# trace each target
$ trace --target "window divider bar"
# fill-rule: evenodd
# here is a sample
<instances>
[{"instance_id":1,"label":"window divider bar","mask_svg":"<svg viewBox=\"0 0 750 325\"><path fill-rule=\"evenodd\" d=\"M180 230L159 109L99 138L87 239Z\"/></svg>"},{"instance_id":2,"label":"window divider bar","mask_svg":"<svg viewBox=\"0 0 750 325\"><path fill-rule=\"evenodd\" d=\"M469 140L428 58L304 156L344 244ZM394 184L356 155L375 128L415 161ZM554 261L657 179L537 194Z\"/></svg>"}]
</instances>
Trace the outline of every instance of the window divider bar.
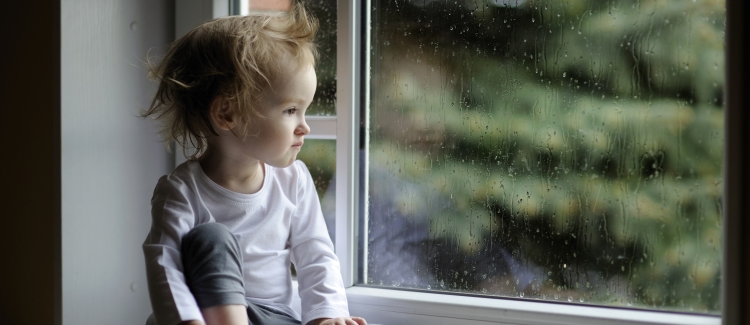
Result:
<instances>
[{"instance_id":1,"label":"window divider bar","mask_svg":"<svg viewBox=\"0 0 750 325\"><path fill-rule=\"evenodd\" d=\"M307 123L311 130L309 134L304 137L307 139L312 139L335 140L337 137L337 116L306 116L305 118Z\"/></svg>"},{"instance_id":2,"label":"window divider bar","mask_svg":"<svg viewBox=\"0 0 750 325\"><path fill-rule=\"evenodd\" d=\"M359 9L361 5L360 1L339 0L337 12L337 81L336 104L337 118L336 153L336 237L335 250L340 262L343 281L346 287L352 287L356 281L357 267L357 225L359 180L358 175L359 114L360 96L360 34L361 18L359 14Z\"/></svg>"},{"instance_id":3,"label":"window divider bar","mask_svg":"<svg viewBox=\"0 0 750 325\"><path fill-rule=\"evenodd\" d=\"M359 135L365 138L363 148L364 151L361 156L362 172L360 181L364 183L361 187L362 194L360 203L364 206L359 209L363 215L361 220L364 224L363 231L359 232L362 237L359 243L362 245L361 254L362 265L361 282L366 284L368 277L368 266L367 268L369 249L369 240L367 228L369 225L369 160L370 109L371 81L370 68L371 64L370 57L372 20L371 19L371 0L364 0L364 7L361 11L364 17L363 28L364 36L362 51L362 57L364 61L362 71L363 86L362 86L364 99L362 104L364 109L362 112L363 115L364 131Z\"/></svg>"}]
</instances>

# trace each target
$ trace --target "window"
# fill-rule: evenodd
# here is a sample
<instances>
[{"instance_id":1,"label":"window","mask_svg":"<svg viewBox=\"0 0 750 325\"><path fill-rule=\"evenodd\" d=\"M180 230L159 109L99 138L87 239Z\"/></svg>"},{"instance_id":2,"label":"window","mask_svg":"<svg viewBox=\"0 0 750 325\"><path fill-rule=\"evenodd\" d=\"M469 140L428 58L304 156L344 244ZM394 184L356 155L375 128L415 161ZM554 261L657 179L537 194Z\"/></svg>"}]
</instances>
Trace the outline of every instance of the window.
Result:
<instances>
[{"instance_id":1,"label":"window","mask_svg":"<svg viewBox=\"0 0 750 325\"><path fill-rule=\"evenodd\" d=\"M722 157L723 153L724 3L709 1L637 4L621 1L382 1L354 10L369 18L363 82L366 110L364 177L366 224L363 275L351 291L356 301L405 315L423 314L422 321L437 321L426 315L482 321L530 322L513 316L493 318L490 314L519 303L540 321L546 312L571 317L554 320L563 323L596 323L596 317L634 320L643 317L654 323L719 322L720 292ZM487 314L470 312L477 308L460 310L459 305L488 307ZM704 315L660 313L645 310L677 311ZM623 307L615 311L590 305Z\"/></svg>"}]
</instances>

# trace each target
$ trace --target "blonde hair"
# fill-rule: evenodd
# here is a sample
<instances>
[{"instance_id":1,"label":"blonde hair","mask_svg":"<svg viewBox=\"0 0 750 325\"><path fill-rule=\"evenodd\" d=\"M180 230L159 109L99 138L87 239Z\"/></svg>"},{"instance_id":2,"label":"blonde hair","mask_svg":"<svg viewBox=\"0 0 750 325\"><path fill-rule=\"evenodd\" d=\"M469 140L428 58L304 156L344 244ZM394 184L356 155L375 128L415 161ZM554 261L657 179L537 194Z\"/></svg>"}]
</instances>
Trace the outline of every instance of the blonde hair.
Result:
<instances>
[{"instance_id":1,"label":"blonde hair","mask_svg":"<svg viewBox=\"0 0 750 325\"><path fill-rule=\"evenodd\" d=\"M300 65L314 64L317 56L317 50L313 40L318 27L317 21L309 15L301 4L296 4L287 12L281 13L220 18L202 24L174 42L160 64L156 66L149 64L150 78L158 80L159 87L148 109L140 113L142 117L151 117L160 122L160 134L168 144L173 141L182 147L185 158L197 158L208 146L207 138L212 135L218 136L210 122L209 115L212 101L219 96L225 96L232 104L229 111L238 121L244 135L249 121L261 116L256 108L262 93L270 88L271 80L287 69L284 65L285 59L291 59ZM195 147L196 152L188 157L189 146Z\"/></svg>"}]
</instances>

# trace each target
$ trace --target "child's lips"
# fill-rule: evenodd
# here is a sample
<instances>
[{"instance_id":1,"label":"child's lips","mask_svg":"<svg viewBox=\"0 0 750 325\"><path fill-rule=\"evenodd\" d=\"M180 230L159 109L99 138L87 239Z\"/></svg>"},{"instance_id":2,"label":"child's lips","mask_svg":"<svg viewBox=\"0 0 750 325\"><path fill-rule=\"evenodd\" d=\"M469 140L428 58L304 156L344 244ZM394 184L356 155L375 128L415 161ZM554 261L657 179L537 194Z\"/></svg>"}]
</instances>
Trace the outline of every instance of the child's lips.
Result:
<instances>
[{"instance_id":1,"label":"child's lips","mask_svg":"<svg viewBox=\"0 0 750 325\"><path fill-rule=\"evenodd\" d=\"M301 148L304 142L300 142L293 144L292 147L297 148Z\"/></svg>"}]
</instances>

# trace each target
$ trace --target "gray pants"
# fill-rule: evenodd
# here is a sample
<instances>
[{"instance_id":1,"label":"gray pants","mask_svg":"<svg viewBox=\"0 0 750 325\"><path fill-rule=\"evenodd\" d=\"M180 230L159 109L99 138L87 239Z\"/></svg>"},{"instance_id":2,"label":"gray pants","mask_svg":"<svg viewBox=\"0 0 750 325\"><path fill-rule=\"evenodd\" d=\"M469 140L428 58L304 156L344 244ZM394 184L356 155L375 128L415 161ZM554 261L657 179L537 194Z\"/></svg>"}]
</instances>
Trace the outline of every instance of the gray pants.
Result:
<instances>
[{"instance_id":1,"label":"gray pants","mask_svg":"<svg viewBox=\"0 0 750 325\"><path fill-rule=\"evenodd\" d=\"M246 305L250 324L257 325L299 325L300 321L280 311L246 301L242 269L242 258L240 246L235 236L223 224L213 223L197 225L183 237L181 249L183 268L187 284L201 309L223 305Z\"/></svg>"}]
</instances>

